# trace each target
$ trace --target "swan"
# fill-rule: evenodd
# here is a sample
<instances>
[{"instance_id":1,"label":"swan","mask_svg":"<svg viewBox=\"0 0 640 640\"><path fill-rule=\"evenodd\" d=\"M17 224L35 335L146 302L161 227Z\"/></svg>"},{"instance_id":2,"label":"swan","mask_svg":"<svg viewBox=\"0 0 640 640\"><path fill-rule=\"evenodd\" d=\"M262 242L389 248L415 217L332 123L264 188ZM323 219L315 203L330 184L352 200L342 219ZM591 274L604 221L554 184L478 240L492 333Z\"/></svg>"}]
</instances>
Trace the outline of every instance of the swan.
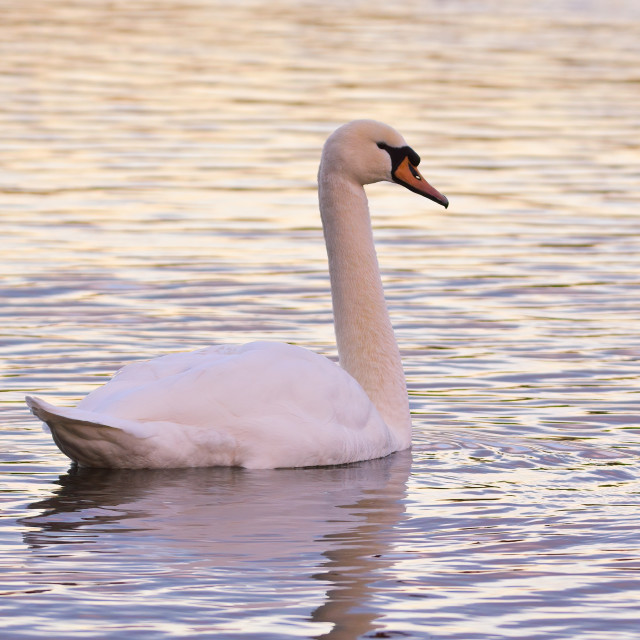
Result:
<instances>
[{"instance_id":1,"label":"swan","mask_svg":"<svg viewBox=\"0 0 640 640\"><path fill-rule=\"evenodd\" d=\"M364 184L392 181L447 208L449 200L428 183L417 169L420 157L394 128L374 120L358 120L342 125L329 136L323 148L318 176L319 205L327 251L339 364L296 345L261 341L241 345L217 345L186 353L176 353L125 366L108 382L87 395L75 408L58 407L36 397L25 397L31 412L47 425L58 448L79 466L105 468L162 468L236 466L255 469L338 465L383 457L411 447L411 424L405 376L382 288Z\"/></svg>"}]
</instances>

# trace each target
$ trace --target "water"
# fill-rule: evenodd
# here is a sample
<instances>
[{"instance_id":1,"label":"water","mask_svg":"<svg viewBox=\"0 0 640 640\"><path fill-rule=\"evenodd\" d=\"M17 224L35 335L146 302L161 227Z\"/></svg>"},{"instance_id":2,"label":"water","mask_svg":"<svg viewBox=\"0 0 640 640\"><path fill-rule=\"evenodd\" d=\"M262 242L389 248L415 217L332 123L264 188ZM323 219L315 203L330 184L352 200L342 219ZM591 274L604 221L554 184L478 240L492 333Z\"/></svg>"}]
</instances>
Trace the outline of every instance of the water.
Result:
<instances>
[{"instance_id":1,"label":"water","mask_svg":"<svg viewBox=\"0 0 640 640\"><path fill-rule=\"evenodd\" d=\"M238 2L233 7L211 0L116 3L32 0L28 3L0 2L0 234L3 239L0 265L2 546L0 583L3 638L365 638L564 638L629 640L638 638L640 464L638 297L640 290L639 96L640 14L635 2L436 2ZM411 453L342 468L275 471L224 469L116 473L73 469L21 403L26 392L72 405L127 361L218 343L260 339L287 340L335 357L327 273L315 193L315 175L322 141L340 122L369 116L394 124L423 157L424 175L452 201L448 212L391 184L369 187L380 261L410 389L415 445Z\"/></svg>"}]
</instances>

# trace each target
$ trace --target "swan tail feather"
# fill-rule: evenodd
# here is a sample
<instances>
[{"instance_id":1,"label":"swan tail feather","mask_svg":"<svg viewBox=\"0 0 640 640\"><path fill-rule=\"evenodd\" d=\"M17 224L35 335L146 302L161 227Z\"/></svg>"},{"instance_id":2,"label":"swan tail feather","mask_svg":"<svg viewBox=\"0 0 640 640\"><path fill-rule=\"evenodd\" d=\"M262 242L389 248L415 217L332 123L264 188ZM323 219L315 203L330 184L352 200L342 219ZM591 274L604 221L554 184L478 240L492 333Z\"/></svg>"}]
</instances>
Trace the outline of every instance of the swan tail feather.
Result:
<instances>
[{"instance_id":1,"label":"swan tail feather","mask_svg":"<svg viewBox=\"0 0 640 640\"><path fill-rule=\"evenodd\" d=\"M140 457L145 457L144 439L126 431L125 421L113 419L113 425L99 420L96 414L74 408L56 406L36 397L26 396L25 401L32 413L48 427L55 443L66 456L81 466L105 468L112 467L136 468L144 465ZM122 459L122 454L126 451L126 460L122 460L120 464L114 464L114 460Z\"/></svg>"}]
</instances>

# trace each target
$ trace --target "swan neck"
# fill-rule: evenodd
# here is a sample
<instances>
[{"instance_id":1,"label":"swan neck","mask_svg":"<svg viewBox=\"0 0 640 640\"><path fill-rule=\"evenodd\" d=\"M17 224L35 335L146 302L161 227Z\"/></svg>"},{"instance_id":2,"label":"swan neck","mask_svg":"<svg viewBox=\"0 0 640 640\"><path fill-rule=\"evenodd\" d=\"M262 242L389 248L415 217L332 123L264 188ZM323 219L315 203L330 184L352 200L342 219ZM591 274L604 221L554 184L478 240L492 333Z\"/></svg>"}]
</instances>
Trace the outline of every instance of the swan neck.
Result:
<instances>
[{"instance_id":1,"label":"swan neck","mask_svg":"<svg viewBox=\"0 0 640 640\"><path fill-rule=\"evenodd\" d=\"M398 449L409 447L411 440L411 426L405 378L398 348L386 305L374 243L366 195L362 185L341 175L324 170L321 164L319 179L320 208L328 256L335 329L340 365L360 383L398 441Z\"/></svg>"}]
</instances>

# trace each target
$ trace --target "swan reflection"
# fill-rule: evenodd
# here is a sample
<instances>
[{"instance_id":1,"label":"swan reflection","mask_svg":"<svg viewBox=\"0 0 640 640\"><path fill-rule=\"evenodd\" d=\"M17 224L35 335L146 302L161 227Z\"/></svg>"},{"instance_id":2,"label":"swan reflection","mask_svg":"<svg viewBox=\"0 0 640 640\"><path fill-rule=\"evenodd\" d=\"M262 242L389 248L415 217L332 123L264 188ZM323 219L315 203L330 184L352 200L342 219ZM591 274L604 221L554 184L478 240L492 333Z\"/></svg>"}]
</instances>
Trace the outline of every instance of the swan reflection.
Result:
<instances>
[{"instance_id":1,"label":"swan reflection","mask_svg":"<svg viewBox=\"0 0 640 640\"><path fill-rule=\"evenodd\" d=\"M104 470L73 468L59 479L60 488L48 498L29 505L40 513L23 519L25 542L43 562L54 563L58 578L61 566L71 565L77 580L78 568L96 584L101 575L113 588L115 571L131 571L149 582L144 599L157 597L159 608L165 595L187 583L191 588L180 597L207 598L212 618L240 635L253 616L251 594L266 597L275 614L284 601L282 591L300 590L300 614L319 624L319 638L353 638L377 628L378 609L367 605L376 594L375 583L394 561L387 559L393 539L393 528L404 520L404 500L411 459L410 452L400 452L386 458L341 467L280 470L247 470L236 468L211 468L144 471Z\"/></svg>"}]
</instances>

